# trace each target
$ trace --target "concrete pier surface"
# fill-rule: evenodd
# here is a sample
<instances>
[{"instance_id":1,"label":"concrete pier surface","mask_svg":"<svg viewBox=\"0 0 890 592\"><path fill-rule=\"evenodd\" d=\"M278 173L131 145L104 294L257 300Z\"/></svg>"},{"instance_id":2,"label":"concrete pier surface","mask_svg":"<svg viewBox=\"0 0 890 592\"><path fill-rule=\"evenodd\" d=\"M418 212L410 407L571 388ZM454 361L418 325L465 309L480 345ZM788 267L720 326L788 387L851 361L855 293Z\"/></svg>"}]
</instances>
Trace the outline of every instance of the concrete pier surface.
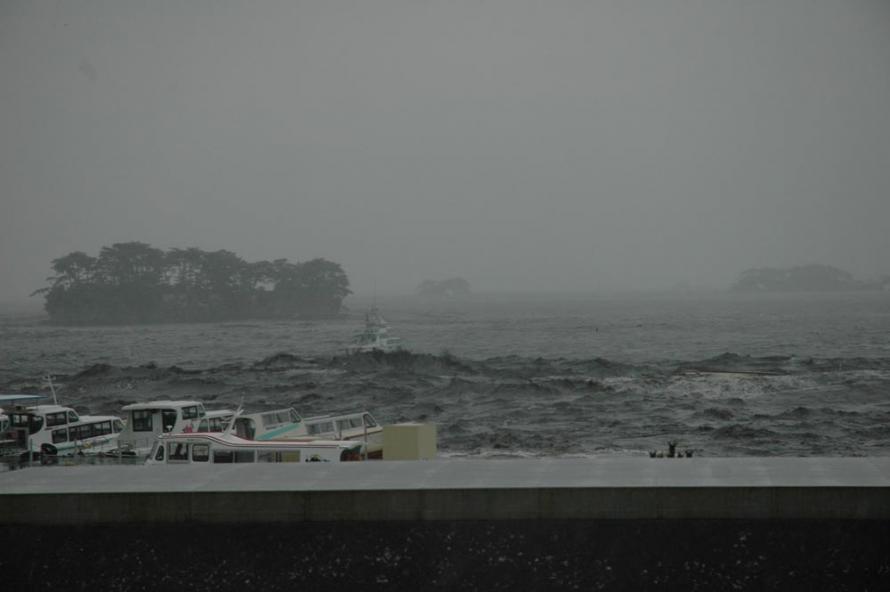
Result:
<instances>
[{"instance_id":1,"label":"concrete pier surface","mask_svg":"<svg viewBox=\"0 0 890 592\"><path fill-rule=\"evenodd\" d=\"M364 590L749 590L890 590L890 458L774 458L682 459L604 458L600 459L486 460L279 465L37 467L0 474L0 517L8 544L0 558L0 572L12 588L33 591L69 589L240 591L245 589Z\"/></svg>"},{"instance_id":2,"label":"concrete pier surface","mask_svg":"<svg viewBox=\"0 0 890 592\"><path fill-rule=\"evenodd\" d=\"M664 459L614 458L590 459L382 461L329 464L320 463L286 464L40 467L0 474L0 519L7 524L78 524L122 522L291 522L312 521L626 519L890 519L890 458L720 458Z\"/></svg>"}]
</instances>

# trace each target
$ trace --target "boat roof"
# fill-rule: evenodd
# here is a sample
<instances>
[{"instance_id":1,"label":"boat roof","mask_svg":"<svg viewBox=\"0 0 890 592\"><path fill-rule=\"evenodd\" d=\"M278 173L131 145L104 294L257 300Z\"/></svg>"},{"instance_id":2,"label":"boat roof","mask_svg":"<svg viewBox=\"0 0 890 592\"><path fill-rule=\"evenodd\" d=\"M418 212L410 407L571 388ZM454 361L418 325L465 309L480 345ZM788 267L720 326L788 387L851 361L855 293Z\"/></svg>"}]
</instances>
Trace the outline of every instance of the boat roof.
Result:
<instances>
[{"instance_id":1,"label":"boat roof","mask_svg":"<svg viewBox=\"0 0 890 592\"><path fill-rule=\"evenodd\" d=\"M50 405L37 405L28 407L28 410L34 413L46 413L63 412L72 411L77 413L73 408L55 404Z\"/></svg>"},{"instance_id":2,"label":"boat roof","mask_svg":"<svg viewBox=\"0 0 890 592\"><path fill-rule=\"evenodd\" d=\"M30 394L10 393L0 394L0 403L11 403L19 401L32 401L40 399L45 397L45 395Z\"/></svg>"},{"instance_id":3,"label":"boat roof","mask_svg":"<svg viewBox=\"0 0 890 592\"><path fill-rule=\"evenodd\" d=\"M86 423L102 421L116 420L120 420L120 418L116 416L110 415L79 415L79 423Z\"/></svg>"},{"instance_id":4,"label":"boat roof","mask_svg":"<svg viewBox=\"0 0 890 592\"><path fill-rule=\"evenodd\" d=\"M374 416L367 411L357 411L355 412L351 412L336 414L328 414L302 418L306 422L323 420L338 419L356 417L360 417L366 414Z\"/></svg>"},{"instance_id":5,"label":"boat roof","mask_svg":"<svg viewBox=\"0 0 890 592\"><path fill-rule=\"evenodd\" d=\"M272 409L250 413L243 413L238 416L240 417L257 417L268 414L272 413L287 412L294 411L299 417L299 415L293 407L284 407L280 408Z\"/></svg>"},{"instance_id":6,"label":"boat roof","mask_svg":"<svg viewBox=\"0 0 890 592\"><path fill-rule=\"evenodd\" d=\"M206 410L205 413L205 418L228 417L233 416L235 412L231 410Z\"/></svg>"},{"instance_id":7,"label":"boat roof","mask_svg":"<svg viewBox=\"0 0 890 592\"><path fill-rule=\"evenodd\" d=\"M126 411L133 410L162 409L179 408L198 405L203 406L202 402L191 400L157 400L153 401L140 403L134 403L123 406L122 410Z\"/></svg>"}]
</instances>

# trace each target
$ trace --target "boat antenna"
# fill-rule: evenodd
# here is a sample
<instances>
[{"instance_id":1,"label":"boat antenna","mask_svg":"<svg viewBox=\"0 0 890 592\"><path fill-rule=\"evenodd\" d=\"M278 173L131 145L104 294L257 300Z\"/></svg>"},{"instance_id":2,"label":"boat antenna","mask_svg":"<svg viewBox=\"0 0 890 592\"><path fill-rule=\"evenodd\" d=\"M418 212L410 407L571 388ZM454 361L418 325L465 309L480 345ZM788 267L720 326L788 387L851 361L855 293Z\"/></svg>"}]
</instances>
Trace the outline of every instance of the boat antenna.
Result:
<instances>
[{"instance_id":1,"label":"boat antenna","mask_svg":"<svg viewBox=\"0 0 890 592\"><path fill-rule=\"evenodd\" d=\"M53 397L53 401L54 405L58 405L57 395L52 378L51 374L48 374L44 377L51 391Z\"/></svg>"}]
</instances>

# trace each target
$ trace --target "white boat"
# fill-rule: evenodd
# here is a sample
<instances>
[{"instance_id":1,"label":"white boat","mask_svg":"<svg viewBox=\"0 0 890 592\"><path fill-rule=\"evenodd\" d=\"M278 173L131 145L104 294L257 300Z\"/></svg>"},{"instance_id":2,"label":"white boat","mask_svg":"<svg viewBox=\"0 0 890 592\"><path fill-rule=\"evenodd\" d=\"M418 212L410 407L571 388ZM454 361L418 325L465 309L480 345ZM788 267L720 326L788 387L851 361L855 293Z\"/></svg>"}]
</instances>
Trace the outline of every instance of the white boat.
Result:
<instances>
[{"instance_id":1,"label":"white boat","mask_svg":"<svg viewBox=\"0 0 890 592\"><path fill-rule=\"evenodd\" d=\"M361 460L363 452L363 444L359 442L320 440L299 441L295 440L272 440L268 441L246 440L227 430L223 433L170 433L159 436L146 462L147 465L192 464L199 465L245 463L290 463L313 462L340 462Z\"/></svg>"},{"instance_id":2,"label":"white boat","mask_svg":"<svg viewBox=\"0 0 890 592\"><path fill-rule=\"evenodd\" d=\"M382 428L369 412L365 411L336 415L328 415L302 418L292 407L250 414L240 414L234 421L234 433L243 439L259 441L321 439L354 441L359 441L366 445L365 452L369 458L382 458Z\"/></svg>"},{"instance_id":3,"label":"white boat","mask_svg":"<svg viewBox=\"0 0 890 592\"><path fill-rule=\"evenodd\" d=\"M4 456L17 455L22 459L34 458L40 456L66 456L104 453L118 447L118 439L125 426L119 417L112 416L81 416L72 408L56 404L50 405L21 405L44 397L37 395L0 395L1 402L11 402L15 405L4 412L8 427L0 438L0 444Z\"/></svg>"},{"instance_id":4,"label":"white boat","mask_svg":"<svg viewBox=\"0 0 890 592\"><path fill-rule=\"evenodd\" d=\"M201 433L212 432L216 433L226 431L229 423L234 415L234 412L230 410L209 410L199 423L196 431Z\"/></svg>"},{"instance_id":5,"label":"white boat","mask_svg":"<svg viewBox=\"0 0 890 592\"><path fill-rule=\"evenodd\" d=\"M229 411L214 412L211 418L201 402L192 400L157 400L148 402L127 405L122 408L126 416L126 425L119 438L119 447L111 453L126 456L147 456L159 435L170 433L197 432L204 424L206 431L222 431L233 413ZM207 423L203 424L206 418Z\"/></svg>"},{"instance_id":6,"label":"white boat","mask_svg":"<svg viewBox=\"0 0 890 592\"><path fill-rule=\"evenodd\" d=\"M389 326L375 306L366 315L364 330L353 338L353 342L347 347L347 353L352 354L379 351L387 353L393 352L404 348L401 338L389 336Z\"/></svg>"}]
</instances>

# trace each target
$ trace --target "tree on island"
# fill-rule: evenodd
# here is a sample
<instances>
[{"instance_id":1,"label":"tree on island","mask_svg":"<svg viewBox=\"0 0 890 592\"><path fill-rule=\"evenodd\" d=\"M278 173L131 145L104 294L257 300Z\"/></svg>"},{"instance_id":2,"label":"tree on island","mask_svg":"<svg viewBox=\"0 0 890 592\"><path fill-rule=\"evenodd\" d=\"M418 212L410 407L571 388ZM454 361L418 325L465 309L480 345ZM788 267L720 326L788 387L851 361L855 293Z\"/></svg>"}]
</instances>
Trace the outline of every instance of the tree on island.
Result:
<instances>
[{"instance_id":1,"label":"tree on island","mask_svg":"<svg viewBox=\"0 0 890 592\"><path fill-rule=\"evenodd\" d=\"M783 269L771 268L759 268L747 270L741 273L731 290L744 292L765 291L836 291L869 289L873 287L870 283L856 281L851 274L843 270L827 265L808 265Z\"/></svg>"},{"instance_id":2,"label":"tree on island","mask_svg":"<svg viewBox=\"0 0 890 592\"><path fill-rule=\"evenodd\" d=\"M280 318L296 316L331 316L341 312L343 299L350 293L348 278L339 264L321 258L295 264L285 259L248 263L232 252L224 250L208 252L197 248L161 250L139 241L103 246L97 259L81 252L74 252L54 260L51 266L56 275L47 279L51 285L34 292L45 297L45 308L53 322L68 324L89 324L211 321L251 318Z\"/></svg>"},{"instance_id":3,"label":"tree on island","mask_svg":"<svg viewBox=\"0 0 890 592\"><path fill-rule=\"evenodd\" d=\"M459 277L439 281L425 280L420 283L416 291L418 295L425 296L442 296L447 297L464 296L470 294L470 284L464 279Z\"/></svg>"}]
</instances>

